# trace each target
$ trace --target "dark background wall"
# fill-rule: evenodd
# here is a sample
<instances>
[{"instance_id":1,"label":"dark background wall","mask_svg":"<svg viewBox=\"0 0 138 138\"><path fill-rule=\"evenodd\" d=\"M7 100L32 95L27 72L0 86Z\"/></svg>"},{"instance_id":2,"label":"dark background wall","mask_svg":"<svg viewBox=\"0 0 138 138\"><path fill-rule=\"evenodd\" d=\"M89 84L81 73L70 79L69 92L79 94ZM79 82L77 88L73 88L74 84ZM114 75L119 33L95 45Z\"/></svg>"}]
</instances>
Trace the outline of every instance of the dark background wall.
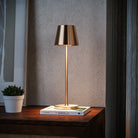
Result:
<instances>
[{"instance_id":1,"label":"dark background wall","mask_svg":"<svg viewBox=\"0 0 138 138\"><path fill-rule=\"evenodd\" d=\"M127 74L126 85L127 83L126 90L126 138L137 138L138 136L138 98L138 1L136 0L128 0L127 7L127 67L126 65L127 69L126 76Z\"/></svg>"},{"instance_id":2,"label":"dark background wall","mask_svg":"<svg viewBox=\"0 0 138 138\"><path fill-rule=\"evenodd\" d=\"M106 109L106 138L137 138L138 136L138 93L138 37L138 4L137 0L107 0L107 49L106 64L107 62L106 71Z\"/></svg>"},{"instance_id":3,"label":"dark background wall","mask_svg":"<svg viewBox=\"0 0 138 138\"><path fill-rule=\"evenodd\" d=\"M126 22L127 10L126 5L127 7L127 1L125 0L107 0L107 37L106 58L106 138L125 138L125 130L126 100Z\"/></svg>"}]
</instances>

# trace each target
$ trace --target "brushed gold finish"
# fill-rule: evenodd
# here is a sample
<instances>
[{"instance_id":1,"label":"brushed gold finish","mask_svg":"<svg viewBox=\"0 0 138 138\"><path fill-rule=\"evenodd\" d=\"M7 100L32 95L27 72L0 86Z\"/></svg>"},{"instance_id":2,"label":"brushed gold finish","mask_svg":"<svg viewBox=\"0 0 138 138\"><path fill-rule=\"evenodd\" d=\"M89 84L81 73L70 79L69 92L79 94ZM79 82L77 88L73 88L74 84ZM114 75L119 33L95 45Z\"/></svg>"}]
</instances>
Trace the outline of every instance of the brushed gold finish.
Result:
<instances>
[{"instance_id":1,"label":"brushed gold finish","mask_svg":"<svg viewBox=\"0 0 138 138\"><path fill-rule=\"evenodd\" d=\"M65 50L66 54L66 58L65 62L66 64L66 68L65 73L66 71L65 76L66 76L65 81L66 79L65 85L65 89L66 101L65 100L67 106L68 104L68 47L67 45Z\"/></svg>"},{"instance_id":2,"label":"brushed gold finish","mask_svg":"<svg viewBox=\"0 0 138 138\"><path fill-rule=\"evenodd\" d=\"M63 109L65 110L76 109L80 107L78 105L70 104L67 105L63 104L59 104L54 106L56 107L54 108L59 109Z\"/></svg>"},{"instance_id":3,"label":"brushed gold finish","mask_svg":"<svg viewBox=\"0 0 138 138\"><path fill-rule=\"evenodd\" d=\"M66 55L65 62L65 104L63 104L55 105L55 108L58 109L74 109L78 108L78 105L76 105L68 104L68 46L74 46L78 45L78 42L76 30L74 25L59 25L57 29L57 33L55 43L55 45L61 46L65 46L65 51Z\"/></svg>"},{"instance_id":4,"label":"brushed gold finish","mask_svg":"<svg viewBox=\"0 0 138 138\"><path fill-rule=\"evenodd\" d=\"M76 30L75 26L73 25L59 25L57 29L57 33L55 41L55 45L62 46L77 46L79 44L78 41Z\"/></svg>"}]
</instances>

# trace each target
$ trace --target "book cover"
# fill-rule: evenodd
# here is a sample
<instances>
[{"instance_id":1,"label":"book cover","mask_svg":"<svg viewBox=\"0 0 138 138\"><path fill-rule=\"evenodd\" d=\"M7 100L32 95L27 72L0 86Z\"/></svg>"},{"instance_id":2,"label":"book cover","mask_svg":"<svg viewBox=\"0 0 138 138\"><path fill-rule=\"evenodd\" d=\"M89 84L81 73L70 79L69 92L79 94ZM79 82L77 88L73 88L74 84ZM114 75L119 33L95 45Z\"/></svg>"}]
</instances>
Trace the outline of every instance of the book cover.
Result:
<instances>
[{"instance_id":1,"label":"book cover","mask_svg":"<svg viewBox=\"0 0 138 138\"><path fill-rule=\"evenodd\" d=\"M89 112L90 112L90 107L83 106L79 106L79 108L75 109L67 110L59 109L55 109L54 106L51 106L47 107L43 109L40 110L40 114L41 114L45 115L43 114L48 115L72 115L83 116Z\"/></svg>"}]
</instances>

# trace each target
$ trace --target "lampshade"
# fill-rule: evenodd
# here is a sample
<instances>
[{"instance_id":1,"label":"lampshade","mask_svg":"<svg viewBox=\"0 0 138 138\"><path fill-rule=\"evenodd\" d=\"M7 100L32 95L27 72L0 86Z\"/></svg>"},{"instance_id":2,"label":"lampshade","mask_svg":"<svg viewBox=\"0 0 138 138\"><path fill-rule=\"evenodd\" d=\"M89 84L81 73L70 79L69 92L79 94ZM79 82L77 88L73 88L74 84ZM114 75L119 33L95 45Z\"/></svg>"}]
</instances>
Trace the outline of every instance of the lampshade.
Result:
<instances>
[{"instance_id":1,"label":"lampshade","mask_svg":"<svg viewBox=\"0 0 138 138\"><path fill-rule=\"evenodd\" d=\"M55 41L55 45L62 46L74 46L78 45L78 40L76 30L74 25L59 25L57 29L56 40Z\"/></svg>"}]
</instances>

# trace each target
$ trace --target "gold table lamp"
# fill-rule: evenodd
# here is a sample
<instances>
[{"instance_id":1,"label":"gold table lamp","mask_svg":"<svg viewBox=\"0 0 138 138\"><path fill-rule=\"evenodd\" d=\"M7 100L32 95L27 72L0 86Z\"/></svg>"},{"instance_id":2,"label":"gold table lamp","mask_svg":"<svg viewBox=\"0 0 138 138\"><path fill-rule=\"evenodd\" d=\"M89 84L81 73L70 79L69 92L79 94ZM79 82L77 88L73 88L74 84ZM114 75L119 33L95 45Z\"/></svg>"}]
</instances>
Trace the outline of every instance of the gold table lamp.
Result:
<instances>
[{"instance_id":1,"label":"gold table lamp","mask_svg":"<svg viewBox=\"0 0 138 138\"><path fill-rule=\"evenodd\" d=\"M70 104L68 104L68 46L77 46L78 44L78 42L76 30L74 25L59 25L57 29L57 33L55 43L55 45L61 46L65 46L66 59L65 60L66 65L65 82L65 104L61 104L55 105L55 108L58 109L74 109L78 108L78 105Z\"/></svg>"}]
</instances>

